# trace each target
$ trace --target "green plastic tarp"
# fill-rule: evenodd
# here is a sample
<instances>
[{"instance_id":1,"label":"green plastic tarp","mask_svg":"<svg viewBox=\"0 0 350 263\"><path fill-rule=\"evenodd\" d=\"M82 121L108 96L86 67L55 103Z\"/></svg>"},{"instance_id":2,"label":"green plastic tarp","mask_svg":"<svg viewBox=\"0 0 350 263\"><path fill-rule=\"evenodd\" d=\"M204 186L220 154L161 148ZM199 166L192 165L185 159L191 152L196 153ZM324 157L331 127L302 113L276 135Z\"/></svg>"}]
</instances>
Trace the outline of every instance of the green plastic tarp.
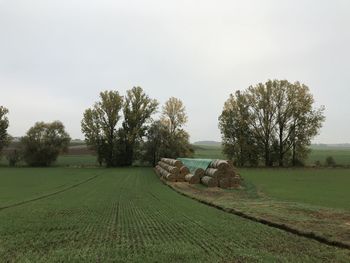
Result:
<instances>
[{"instance_id":1,"label":"green plastic tarp","mask_svg":"<svg viewBox=\"0 0 350 263\"><path fill-rule=\"evenodd\" d=\"M209 167L210 163L214 160L210 159L202 159L184 158L177 158L177 160L180 160L185 166L189 168L190 172L193 173L199 168L201 168L204 170L205 170Z\"/></svg>"}]
</instances>

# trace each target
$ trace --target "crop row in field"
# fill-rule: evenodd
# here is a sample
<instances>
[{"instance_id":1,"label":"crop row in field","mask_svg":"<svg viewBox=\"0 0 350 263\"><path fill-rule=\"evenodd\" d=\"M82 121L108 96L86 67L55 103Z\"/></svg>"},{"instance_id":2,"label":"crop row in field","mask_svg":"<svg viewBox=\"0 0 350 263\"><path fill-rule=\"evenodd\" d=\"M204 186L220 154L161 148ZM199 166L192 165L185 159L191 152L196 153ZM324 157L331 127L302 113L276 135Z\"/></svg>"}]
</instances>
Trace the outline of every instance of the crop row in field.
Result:
<instances>
[{"instance_id":1,"label":"crop row in field","mask_svg":"<svg viewBox=\"0 0 350 263\"><path fill-rule=\"evenodd\" d=\"M340 261L346 262L349 258L349 252L334 248L268 227L248 221L201 204L177 194L161 184L151 169L134 168L130 169L101 169L101 175L90 181L62 193L16 207L0 211L0 258L5 261L26 261L39 262L62 261L111 261L154 262L173 261L182 262L257 261ZM26 175L21 172L15 180L32 181L30 175ZM94 169L81 169L91 176L95 173ZM22 187L13 185L13 190L20 192ZM3 172L0 176L1 183ZM62 180L67 184L72 183Z\"/></svg>"}]
</instances>

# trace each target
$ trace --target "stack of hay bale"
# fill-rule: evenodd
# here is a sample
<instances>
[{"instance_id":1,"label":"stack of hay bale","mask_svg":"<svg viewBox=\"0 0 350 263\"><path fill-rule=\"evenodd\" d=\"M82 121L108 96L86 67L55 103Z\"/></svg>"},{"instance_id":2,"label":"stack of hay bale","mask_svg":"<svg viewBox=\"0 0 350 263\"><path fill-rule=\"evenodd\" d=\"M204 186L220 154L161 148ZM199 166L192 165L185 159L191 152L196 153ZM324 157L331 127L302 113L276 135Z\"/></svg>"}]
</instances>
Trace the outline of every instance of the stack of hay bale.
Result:
<instances>
[{"instance_id":1,"label":"stack of hay bale","mask_svg":"<svg viewBox=\"0 0 350 263\"><path fill-rule=\"evenodd\" d=\"M163 158L158 163L156 170L159 176L165 180L172 182L187 182L191 184L197 184L201 183L209 187L216 187L225 188L238 187L241 180L234 167L232 162L224 160L196 159L180 158L180 160L167 158Z\"/></svg>"},{"instance_id":2,"label":"stack of hay bale","mask_svg":"<svg viewBox=\"0 0 350 263\"><path fill-rule=\"evenodd\" d=\"M236 172L234 168L233 163L228 161L222 160L213 160L209 165L209 167L205 170L205 174L201 179L202 184L203 184L209 187L214 187L227 188L236 187L238 186L240 182L240 178L238 174Z\"/></svg>"},{"instance_id":3,"label":"stack of hay bale","mask_svg":"<svg viewBox=\"0 0 350 263\"><path fill-rule=\"evenodd\" d=\"M167 158L163 158L157 163L159 164L155 167L160 177L168 181L173 182L182 182L187 181L191 183L197 183L195 178L191 175L189 170L186 166L185 167L181 161L174 159ZM199 180L198 178L198 182L199 184Z\"/></svg>"}]
</instances>

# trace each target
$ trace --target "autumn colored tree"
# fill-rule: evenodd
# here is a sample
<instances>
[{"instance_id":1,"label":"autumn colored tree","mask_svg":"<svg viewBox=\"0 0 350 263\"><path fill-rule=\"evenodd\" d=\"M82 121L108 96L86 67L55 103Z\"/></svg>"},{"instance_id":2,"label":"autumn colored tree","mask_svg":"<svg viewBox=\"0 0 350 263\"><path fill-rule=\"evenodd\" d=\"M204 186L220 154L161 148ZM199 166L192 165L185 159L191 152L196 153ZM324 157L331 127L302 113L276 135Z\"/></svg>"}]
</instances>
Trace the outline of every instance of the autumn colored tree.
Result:
<instances>
[{"instance_id":1,"label":"autumn colored tree","mask_svg":"<svg viewBox=\"0 0 350 263\"><path fill-rule=\"evenodd\" d=\"M311 139L318 134L324 120L324 107L314 108L314 99L308 87L298 82L291 83L286 80L270 80L265 83L260 83L254 86L250 86L247 90L237 92L229 97L224 106L223 111L219 118L219 127L221 131L223 140L224 151L229 157L233 157L240 165L245 165L248 160L261 160L267 166L272 166L275 162L280 166L292 164L294 166L301 164L308 154L308 148L311 143Z\"/></svg>"}]
</instances>

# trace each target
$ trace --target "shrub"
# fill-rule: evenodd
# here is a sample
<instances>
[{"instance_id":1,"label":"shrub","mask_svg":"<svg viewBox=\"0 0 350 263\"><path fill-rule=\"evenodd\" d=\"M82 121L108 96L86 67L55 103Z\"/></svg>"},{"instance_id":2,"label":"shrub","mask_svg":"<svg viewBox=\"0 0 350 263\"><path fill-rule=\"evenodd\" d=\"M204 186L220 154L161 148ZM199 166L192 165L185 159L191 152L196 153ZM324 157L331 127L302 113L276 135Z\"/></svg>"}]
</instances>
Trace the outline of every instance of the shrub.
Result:
<instances>
[{"instance_id":1,"label":"shrub","mask_svg":"<svg viewBox=\"0 0 350 263\"><path fill-rule=\"evenodd\" d=\"M22 155L21 157L21 152L19 150L15 149L14 150L8 151L6 155L6 157L9 163L9 166L13 167L16 166L17 163L21 161Z\"/></svg>"},{"instance_id":2,"label":"shrub","mask_svg":"<svg viewBox=\"0 0 350 263\"><path fill-rule=\"evenodd\" d=\"M336 166L336 162L334 158L332 156L328 156L325 161L326 165L326 166L331 167L332 167Z\"/></svg>"},{"instance_id":3,"label":"shrub","mask_svg":"<svg viewBox=\"0 0 350 263\"><path fill-rule=\"evenodd\" d=\"M51 123L37 122L33 127L28 130L27 134L23 137L21 141L23 145L23 157L26 163L31 166L48 166L55 162L59 154L67 149L70 141L70 138L68 134L65 130L64 126L60 121L56 121Z\"/></svg>"}]
</instances>

